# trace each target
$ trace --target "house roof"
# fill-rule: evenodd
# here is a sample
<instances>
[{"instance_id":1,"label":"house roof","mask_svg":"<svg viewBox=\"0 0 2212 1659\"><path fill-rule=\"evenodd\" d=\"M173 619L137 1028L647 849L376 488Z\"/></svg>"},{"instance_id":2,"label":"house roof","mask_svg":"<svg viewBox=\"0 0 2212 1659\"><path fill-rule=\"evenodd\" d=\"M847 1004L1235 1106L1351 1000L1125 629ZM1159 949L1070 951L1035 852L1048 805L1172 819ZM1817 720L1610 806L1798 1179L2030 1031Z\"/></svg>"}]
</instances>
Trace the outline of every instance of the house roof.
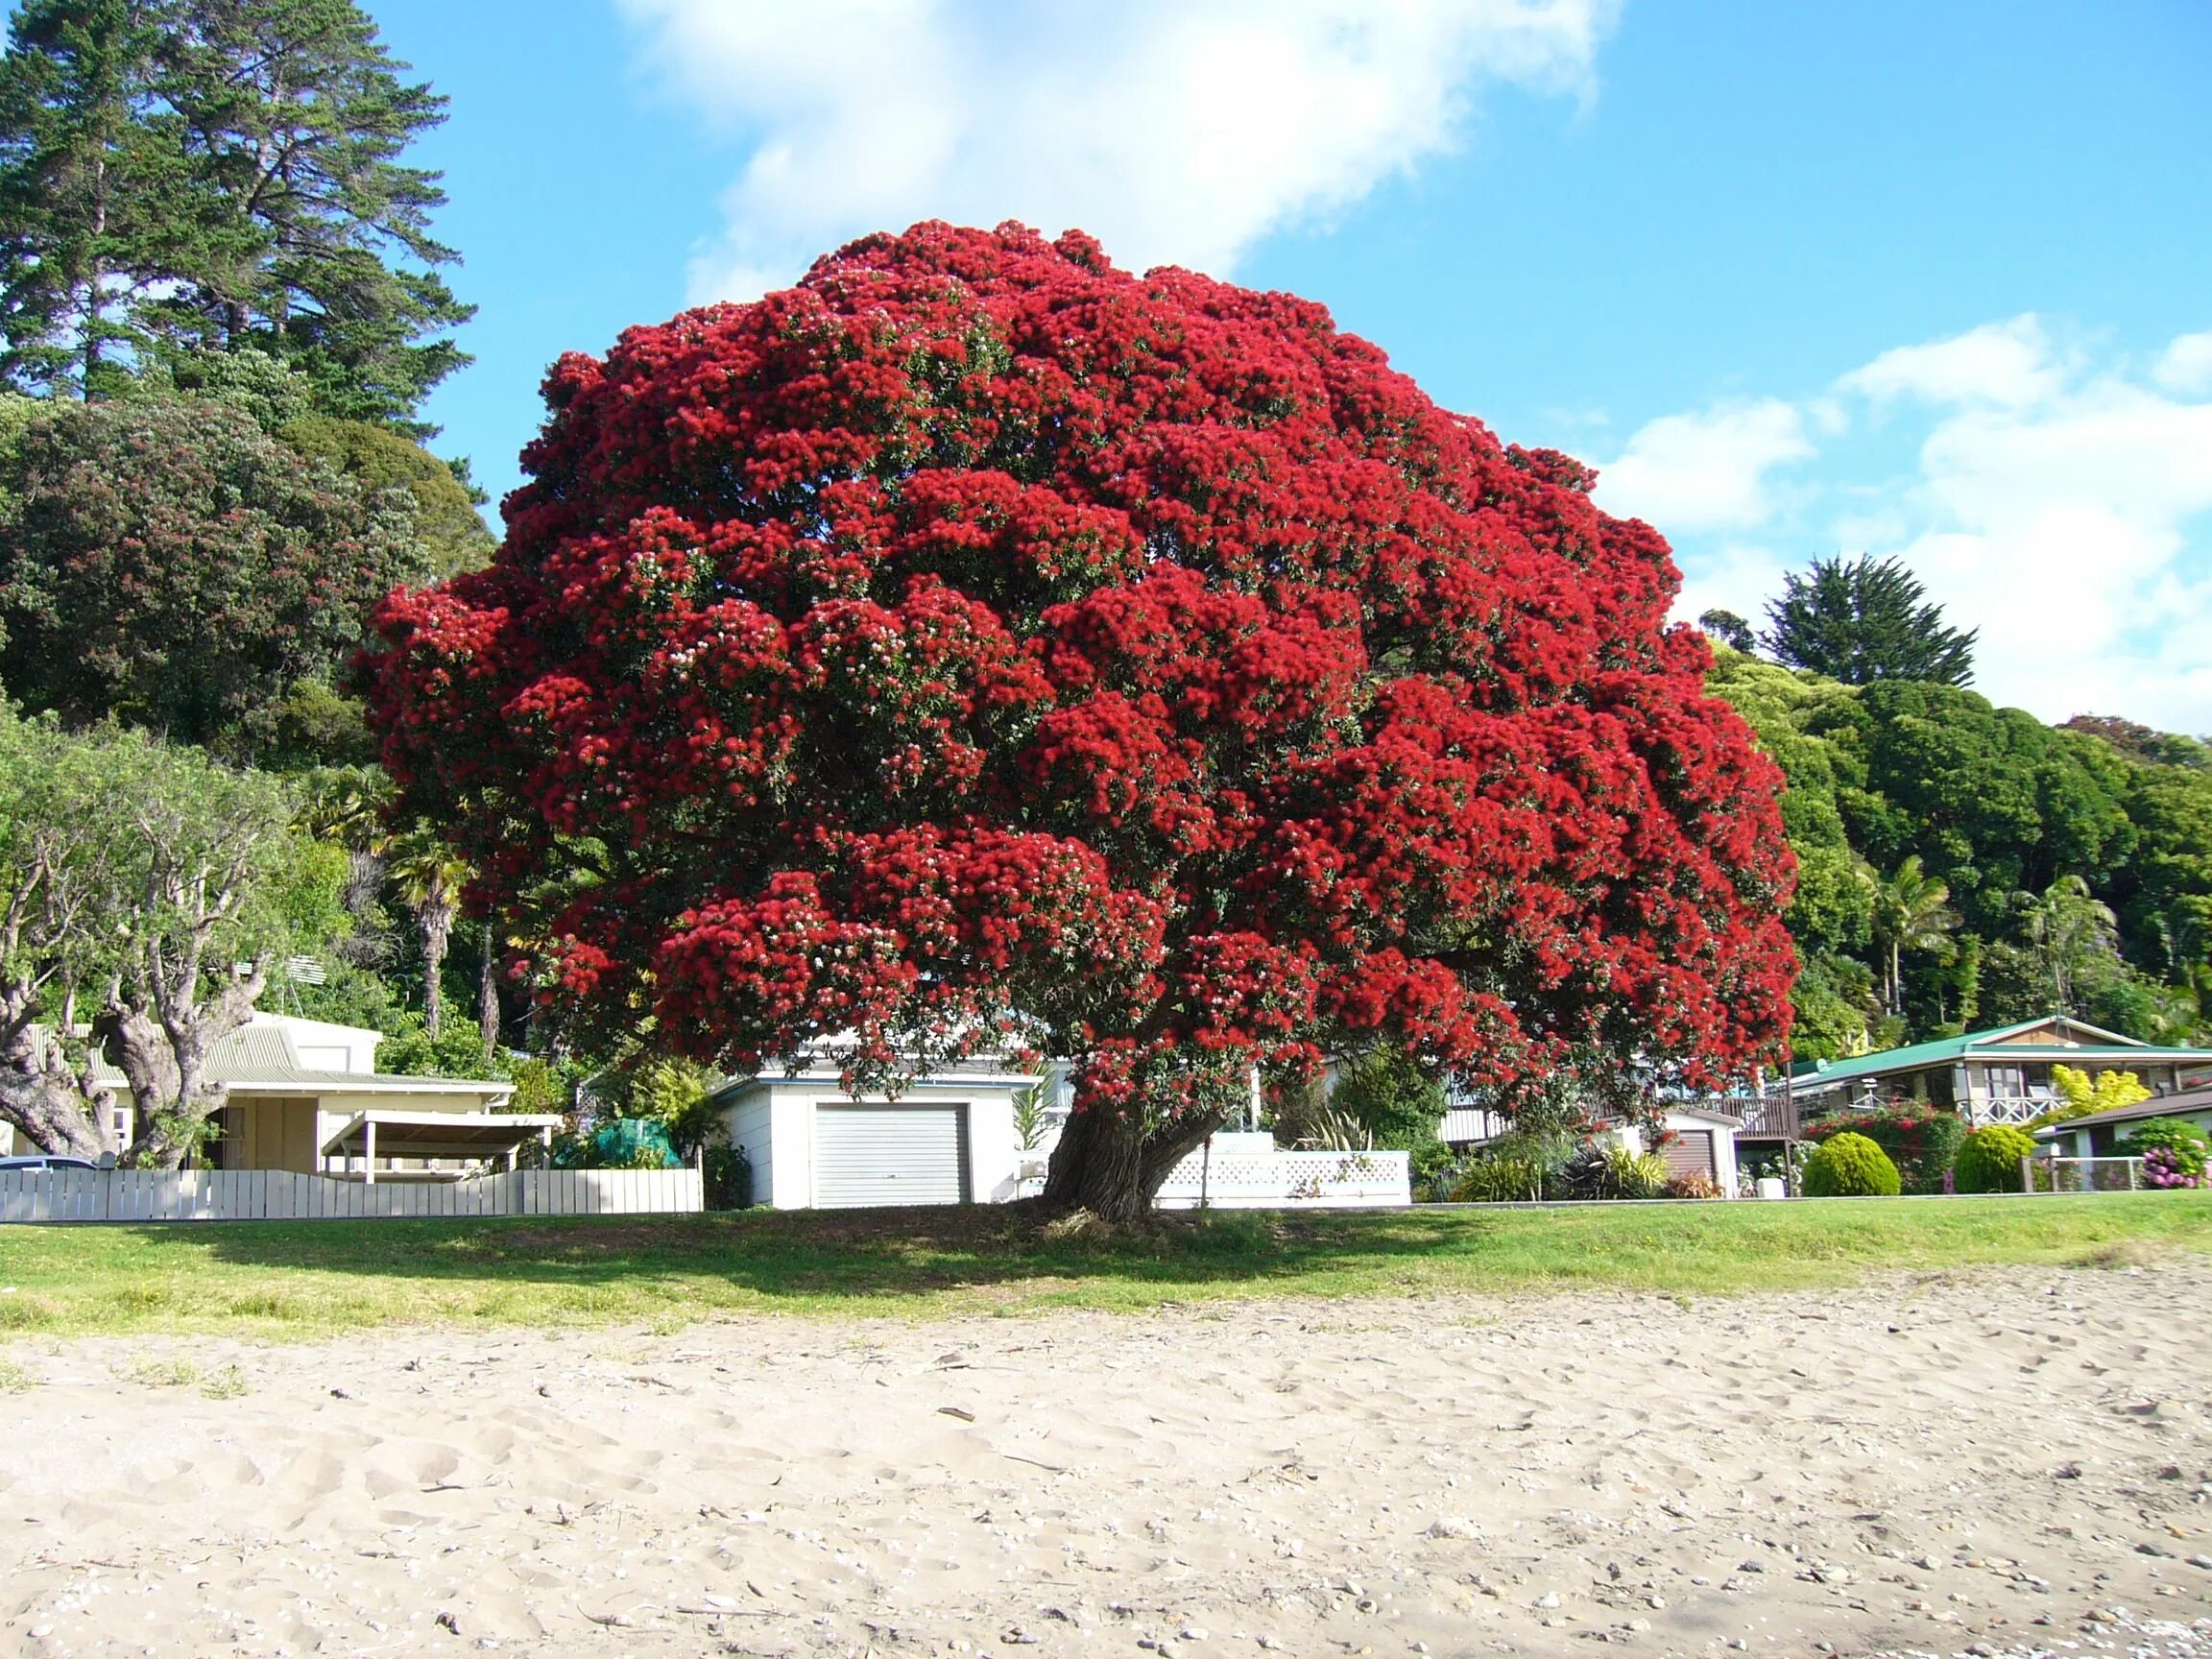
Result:
<instances>
[{"instance_id":1,"label":"house roof","mask_svg":"<svg viewBox=\"0 0 2212 1659\"><path fill-rule=\"evenodd\" d=\"M2212 1061L2212 1049L2156 1046L2065 1017L2039 1019L1832 1062L1816 1062L1793 1071L1793 1083L1800 1093L1818 1093L1847 1082L1970 1061ZM2020 1042L2019 1036L2052 1024L2060 1028L2070 1039L2052 1042Z\"/></svg>"},{"instance_id":2,"label":"house roof","mask_svg":"<svg viewBox=\"0 0 2212 1659\"><path fill-rule=\"evenodd\" d=\"M2166 1117L2190 1117L2212 1112L2212 1087L2153 1097L2126 1106L2066 1119L2035 1131L2037 1140L2055 1138L2079 1130Z\"/></svg>"},{"instance_id":3,"label":"house roof","mask_svg":"<svg viewBox=\"0 0 2212 1659\"><path fill-rule=\"evenodd\" d=\"M488 1097L509 1094L513 1086L501 1081L354 1072L300 1067L287 1031L280 1025L245 1025L215 1042L205 1060L207 1080L227 1086L234 1094L367 1094L397 1093ZM96 1051L91 1065L96 1084L121 1092L128 1090L128 1079Z\"/></svg>"}]
</instances>

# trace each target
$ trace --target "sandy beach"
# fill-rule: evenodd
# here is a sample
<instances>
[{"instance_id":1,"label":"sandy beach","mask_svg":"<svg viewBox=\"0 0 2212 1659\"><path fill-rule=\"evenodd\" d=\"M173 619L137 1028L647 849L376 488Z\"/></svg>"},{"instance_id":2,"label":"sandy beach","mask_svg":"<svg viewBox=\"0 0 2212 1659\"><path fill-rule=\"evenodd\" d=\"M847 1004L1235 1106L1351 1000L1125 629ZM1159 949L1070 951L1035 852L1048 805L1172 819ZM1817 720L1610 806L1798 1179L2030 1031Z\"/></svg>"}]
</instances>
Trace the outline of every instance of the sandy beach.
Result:
<instances>
[{"instance_id":1,"label":"sandy beach","mask_svg":"<svg viewBox=\"0 0 2212 1659\"><path fill-rule=\"evenodd\" d=\"M1253 1302L1128 1316L1090 1313L855 1325L749 1317L661 1332L407 1329L301 1346L176 1338L13 1341L0 1479L0 1649L29 1654L1569 1654L1618 1645L1645 1653L2212 1654L2212 1264L2181 1256L2146 1267L1919 1276L1833 1295L1697 1302L1611 1294L1356 1303Z\"/></svg>"}]
</instances>

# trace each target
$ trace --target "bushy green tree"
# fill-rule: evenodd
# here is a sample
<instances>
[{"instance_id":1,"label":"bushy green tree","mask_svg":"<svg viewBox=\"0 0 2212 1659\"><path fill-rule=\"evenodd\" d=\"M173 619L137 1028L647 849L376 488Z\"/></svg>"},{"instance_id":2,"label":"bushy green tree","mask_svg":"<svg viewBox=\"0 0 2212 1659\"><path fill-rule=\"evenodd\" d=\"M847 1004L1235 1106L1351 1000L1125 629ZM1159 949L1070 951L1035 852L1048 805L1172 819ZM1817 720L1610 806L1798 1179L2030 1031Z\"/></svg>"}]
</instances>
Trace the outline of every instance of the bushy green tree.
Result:
<instances>
[{"instance_id":1,"label":"bushy green tree","mask_svg":"<svg viewBox=\"0 0 2212 1659\"><path fill-rule=\"evenodd\" d=\"M239 410L161 399L52 407L31 421L0 468L11 509L0 528L0 681L31 706L81 722L111 714L181 741L213 744L235 756L265 754L282 738L287 701L304 681L328 688L362 641L367 611L397 583L424 579L430 567L414 535L412 496L397 489L366 495L349 481L274 442Z\"/></svg>"},{"instance_id":2,"label":"bushy green tree","mask_svg":"<svg viewBox=\"0 0 2212 1659\"><path fill-rule=\"evenodd\" d=\"M1968 1134L1960 1145L1954 1165L1954 1178L1957 1190L1969 1193L2024 1191L2021 1159L2032 1156L2035 1148L2032 1135L2012 1125L1993 1124L1984 1126Z\"/></svg>"},{"instance_id":3,"label":"bushy green tree","mask_svg":"<svg viewBox=\"0 0 2212 1659\"><path fill-rule=\"evenodd\" d=\"M294 950L317 949L344 917L333 891L343 866L291 829L295 805L278 780L217 764L201 752L108 726L81 735L7 714L0 727L0 892L18 920L0 958L0 1115L40 1145L79 1150L99 1144L94 1097L73 1035L81 1019L128 1083L137 1122L131 1161L173 1167L204 1142L228 1090L206 1074L209 1048L250 1017L276 963Z\"/></svg>"},{"instance_id":4,"label":"bushy green tree","mask_svg":"<svg viewBox=\"0 0 2212 1659\"><path fill-rule=\"evenodd\" d=\"M1901 1190L1901 1178L1895 1166L1878 1143L1863 1134L1844 1132L1821 1143L1805 1162L1802 1178L1805 1193L1812 1197L1897 1196Z\"/></svg>"},{"instance_id":5,"label":"bushy green tree","mask_svg":"<svg viewBox=\"0 0 2212 1659\"><path fill-rule=\"evenodd\" d=\"M1926 601L1923 586L1897 560L1863 557L1816 561L1806 575L1787 574L1784 593L1769 604L1766 646L1785 665L1809 669L1847 685L1863 685L1885 679L1961 685L1970 681L1975 633L1946 627L1939 607Z\"/></svg>"},{"instance_id":6,"label":"bushy green tree","mask_svg":"<svg viewBox=\"0 0 2212 1659\"><path fill-rule=\"evenodd\" d=\"M414 502L414 534L423 549L428 572L440 580L485 565L496 544L462 480L452 468L412 440L387 426L323 416L309 416L284 423L275 433L282 444L352 480L368 496L392 488L405 491Z\"/></svg>"},{"instance_id":7,"label":"bushy green tree","mask_svg":"<svg viewBox=\"0 0 2212 1659\"><path fill-rule=\"evenodd\" d=\"M7 370L18 384L105 395L115 373L164 359L253 348L299 365L316 388L319 409L348 419L406 422L437 381L465 362L450 334L469 314L438 273L457 256L430 233L430 216L445 200L435 174L403 159L413 141L444 119L445 99L405 77L353 0L26 0L17 9L0 76L0 319L8 339Z\"/></svg>"},{"instance_id":8,"label":"bushy green tree","mask_svg":"<svg viewBox=\"0 0 2212 1659\"><path fill-rule=\"evenodd\" d=\"M1330 1107L1358 1124L1374 1147L1409 1152L1411 1174L1417 1183L1431 1180L1450 1161L1450 1149L1438 1137L1439 1122L1449 1104L1446 1091L1435 1076L1398 1049L1377 1049L1346 1065L1329 1100Z\"/></svg>"}]
</instances>

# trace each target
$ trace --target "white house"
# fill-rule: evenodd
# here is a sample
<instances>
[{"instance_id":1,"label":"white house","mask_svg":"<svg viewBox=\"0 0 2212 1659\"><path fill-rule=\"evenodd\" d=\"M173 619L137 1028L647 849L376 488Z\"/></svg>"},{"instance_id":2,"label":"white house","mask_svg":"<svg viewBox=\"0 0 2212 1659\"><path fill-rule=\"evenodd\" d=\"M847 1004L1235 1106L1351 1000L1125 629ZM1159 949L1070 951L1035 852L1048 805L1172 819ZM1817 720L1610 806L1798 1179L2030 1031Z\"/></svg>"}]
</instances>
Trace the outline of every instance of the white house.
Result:
<instances>
[{"instance_id":1,"label":"white house","mask_svg":"<svg viewBox=\"0 0 2212 1659\"><path fill-rule=\"evenodd\" d=\"M1015 1095L1040 1081L1035 1074L1007 1070L1001 1060L987 1056L933 1073L911 1084L896 1100L847 1093L835 1059L820 1056L796 1072L770 1071L725 1083L713 1094L734 1145L744 1150L752 1171L752 1201L780 1209L840 1208L1005 1201L1036 1191L1059 1123L1050 1120L1028 1148L1015 1127Z\"/></svg>"},{"instance_id":2,"label":"white house","mask_svg":"<svg viewBox=\"0 0 2212 1659\"><path fill-rule=\"evenodd\" d=\"M1736 1195L1742 1185L1737 1142L1747 1127L1743 1115L1692 1102L1662 1102L1660 1123L1669 1138L1658 1148L1671 1176L1702 1174L1725 1194ZM1511 1118L1481 1106L1458 1101L1449 1108L1439 1122L1439 1138L1459 1150L1475 1149L1511 1130ZM1594 1128L1594 1137L1611 1141L1638 1153L1646 1149L1647 1135L1626 1121L1602 1121ZM1759 1135L1767 1134L1767 1125L1757 1125Z\"/></svg>"}]
</instances>

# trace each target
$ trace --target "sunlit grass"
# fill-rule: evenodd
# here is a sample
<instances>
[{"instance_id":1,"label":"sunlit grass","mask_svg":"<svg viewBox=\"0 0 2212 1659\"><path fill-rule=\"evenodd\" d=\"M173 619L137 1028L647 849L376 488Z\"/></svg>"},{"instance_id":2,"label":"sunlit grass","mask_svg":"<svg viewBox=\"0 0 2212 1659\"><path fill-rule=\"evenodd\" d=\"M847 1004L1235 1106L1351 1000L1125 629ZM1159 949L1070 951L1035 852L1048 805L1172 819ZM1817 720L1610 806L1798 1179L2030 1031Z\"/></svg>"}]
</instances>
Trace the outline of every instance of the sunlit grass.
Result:
<instances>
[{"instance_id":1,"label":"sunlit grass","mask_svg":"<svg viewBox=\"0 0 2212 1659\"><path fill-rule=\"evenodd\" d=\"M1099 1235L1047 1226L1026 1207L638 1217L20 1227L0 1228L0 1334L159 1331L301 1336L389 1324L575 1325L641 1320L659 1331L719 1312L908 1317L1063 1308L1135 1310L1168 1302L1263 1296L1423 1296L1601 1288L1681 1295L1821 1289L1891 1270L2156 1262L2178 1249L2212 1254L2212 1193L2181 1191L2038 1198L1580 1206L1556 1208L1175 1215L1141 1231Z\"/></svg>"}]
</instances>

